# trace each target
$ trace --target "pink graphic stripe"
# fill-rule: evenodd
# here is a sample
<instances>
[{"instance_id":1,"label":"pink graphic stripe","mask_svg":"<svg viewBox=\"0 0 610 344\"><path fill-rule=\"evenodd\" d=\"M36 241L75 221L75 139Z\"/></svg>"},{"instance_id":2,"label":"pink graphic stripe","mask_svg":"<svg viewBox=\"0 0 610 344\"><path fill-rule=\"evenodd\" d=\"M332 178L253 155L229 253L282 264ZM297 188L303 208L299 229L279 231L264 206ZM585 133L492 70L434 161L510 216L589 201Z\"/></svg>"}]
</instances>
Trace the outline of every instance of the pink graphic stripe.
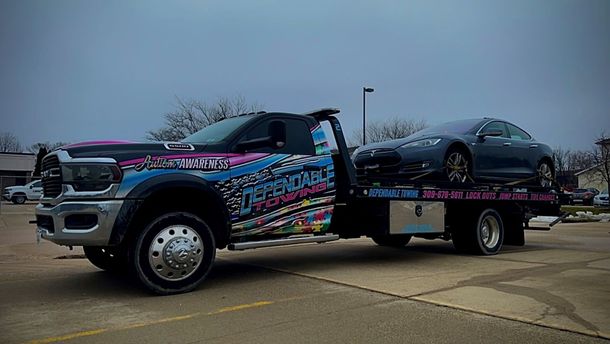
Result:
<instances>
[{"instance_id":1,"label":"pink graphic stripe","mask_svg":"<svg viewBox=\"0 0 610 344\"><path fill-rule=\"evenodd\" d=\"M264 153L258 153L238 154L232 153L228 154L210 153L199 153L197 154L187 154L171 155L161 156L162 158L169 159L196 158L208 157L209 158L221 158L228 157L230 161L230 165L233 166L242 164L256 160L271 155ZM146 158L139 158L120 162L119 165L124 166L134 165L143 162Z\"/></svg>"}]
</instances>

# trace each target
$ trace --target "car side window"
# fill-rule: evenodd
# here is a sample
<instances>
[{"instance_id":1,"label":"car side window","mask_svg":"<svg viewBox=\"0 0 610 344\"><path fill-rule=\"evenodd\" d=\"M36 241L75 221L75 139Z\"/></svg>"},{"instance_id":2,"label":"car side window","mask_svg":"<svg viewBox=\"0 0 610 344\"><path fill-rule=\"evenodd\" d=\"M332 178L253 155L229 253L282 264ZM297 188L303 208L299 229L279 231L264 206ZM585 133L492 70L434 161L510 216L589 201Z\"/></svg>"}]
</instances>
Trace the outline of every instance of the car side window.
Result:
<instances>
[{"instance_id":1,"label":"car side window","mask_svg":"<svg viewBox=\"0 0 610 344\"><path fill-rule=\"evenodd\" d=\"M36 181L38 182L35 182L32 186L37 188L40 187L41 187L41 181Z\"/></svg>"},{"instance_id":2,"label":"car side window","mask_svg":"<svg viewBox=\"0 0 610 344\"><path fill-rule=\"evenodd\" d=\"M249 151L249 152L266 153L305 155L315 155L315 150L311 133L308 124L303 120L286 118L282 118L278 120L282 120L286 125L286 143L282 148L276 149L269 147L265 147ZM253 139L268 136L268 130L270 122L279 119L275 118L271 118L260 123L247 132L240 141Z\"/></svg>"},{"instance_id":3,"label":"car side window","mask_svg":"<svg viewBox=\"0 0 610 344\"><path fill-rule=\"evenodd\" d=\"M493 121L484 126L480 131L481 132L485 132L502 131L503 134L498 137L508 138L508 136L506 128L504 123L499 121Z\"/></svg>"},{"instance_id":4,"label":"car side window","mask_svg":"<svg viewBox=\"0 0 610 344\"><path fill-rule=\"evenodd\" d=\"M530 140L531 136L527 133L519 128L513 125L509 124L507 124L509 130L510 138L516 140Z\"/></svg>"}]
</instances>

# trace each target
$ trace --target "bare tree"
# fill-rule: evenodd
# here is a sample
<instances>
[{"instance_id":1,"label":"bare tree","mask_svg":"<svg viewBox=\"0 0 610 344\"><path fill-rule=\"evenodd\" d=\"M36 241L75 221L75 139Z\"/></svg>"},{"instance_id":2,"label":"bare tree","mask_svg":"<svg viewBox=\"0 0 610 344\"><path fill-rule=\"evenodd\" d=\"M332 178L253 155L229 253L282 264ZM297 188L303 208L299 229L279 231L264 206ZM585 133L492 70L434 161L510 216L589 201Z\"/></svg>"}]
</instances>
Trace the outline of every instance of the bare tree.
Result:
<instances>
[{"instance_id":1,"label":"bare tree","mask_svg":"<svg viewBox=\"0 0 610 344\"><path fill-rule=\"evenodd\" d=\"M196 100L186 100L176 97L176 110L165 114L165 126L157 130L148 131L147 135L147 139L155 141L179 141L203 128L226 118L236 116L243 113L260 111L262 106L256 103L248 104L243 96L238 96L232 99L224 97L219 98L216 103L210 104Z\"/></svg>"},{"instance_id":2,"label":"bare tree","mask_svg":"<svg viewBox=\"0 0 610 344\"><path fill-rule=\"evenodd\" d=\"M591 153L591 158L594 163L593 168L594 173L600 175L603 182L605 182L607 190L610 190L610 137L608 137L602 133L597 139L595 143L596 145Z\"/></svg>"},{"instance_id":3,"label":"bare tree","mask_svg":"<svg viewBox=\"0 0 610 344\"><path fill-rule=\"evenodd\" d=\"M562 176L566 175L572 171L570 164L571 156L572 152L568 149L564 149L560 146L556 146L553 151L553 157L555 170L557 176Z\"/></svg>"},{"instance_id":4,"label":"bare tree","mask_svg":"<svg viewBox=\"0 0 610 344\"><path fill-rule=\"evenodd\" d=\"M44 142L40 142L33 144L27 149L28 151L34 153L38 153L43 147L46 151L50 152L56 149L65 145L69 144L68 142L64 142L60 141L56 142L51 142L48 141Z\"/></svg>"},{"instance_id":5,"label":"bare tree","mask_svg":"<svg viewBox=\"0 0 610 344\"><path fill-rule=\"evenodd\" d=\"M592 153L589 151L583 151L579 150L577 151L572 151L568 156L568 161L567 163L571 170L576 171L581 171L591 167L595 164Z\"/></svg>"},{"instance_id":6,"label":"bare tree","mask_svg":"<svg viewBox=\"0 0 610 344\"><path fill-rule=\"evenodd\" d=\"M0 133L0 152L21 152L21 145L18 139L13 133L9 132L2 132L4 133Z\"/></svg>"},{"instance_id":7,"label":"bare tree","mask_svg":"<svg viewBox=\"0 0 610 344\"><path fill-rule=\"evenodd\" d=\"M367 143L379 142L402 138L410 135L427 127L427 123L423 120L415 120L411 119L394 117L384 121L374 122L367 125L366 134ZM350 146L358 146L362 144L362 134L361 130L354 130L349 141Z\"/></svg>"}]
</instances>

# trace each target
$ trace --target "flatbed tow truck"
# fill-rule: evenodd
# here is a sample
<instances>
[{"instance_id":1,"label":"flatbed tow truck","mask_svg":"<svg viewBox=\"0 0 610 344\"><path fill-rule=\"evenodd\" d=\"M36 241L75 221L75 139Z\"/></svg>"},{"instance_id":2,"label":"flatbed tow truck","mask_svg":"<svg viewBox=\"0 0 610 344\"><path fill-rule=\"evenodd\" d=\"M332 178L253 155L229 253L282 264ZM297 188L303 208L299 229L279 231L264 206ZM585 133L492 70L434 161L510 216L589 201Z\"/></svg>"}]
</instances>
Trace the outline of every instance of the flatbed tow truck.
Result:
<instances>
[{"instance_id":1,"label":"flatbed tow truck","mask_svg":"<svg viewBox=\"0 0 610 344\"><path fill-rule=\"evenodd\" d=\"M524 229L550 229L529 227L529 218L543 215L561 217L562 194L555 189L523 186L396 179L359 178L350 157L341 126L336 116L339 110L330 108L303 114L277 113L251 113L224 120L176 143L91 142L65 146L47 155L43 161L42 176L44 195L36 210L37 236L61 245L82 246L88 259L99 268L112 271L127 271L136 276L143 285L157 294L171 294L190 291L204 281L213 263L216 249L240 250L305 243L321 243L341 239L370 237L377 245L399 247L405 246L413 236L434 239L452 240L458 252L485 255L497 254L503 245L524 245ZM322 125L328 123L337 148L332 152Z\"/></svg>"}]
</instances>

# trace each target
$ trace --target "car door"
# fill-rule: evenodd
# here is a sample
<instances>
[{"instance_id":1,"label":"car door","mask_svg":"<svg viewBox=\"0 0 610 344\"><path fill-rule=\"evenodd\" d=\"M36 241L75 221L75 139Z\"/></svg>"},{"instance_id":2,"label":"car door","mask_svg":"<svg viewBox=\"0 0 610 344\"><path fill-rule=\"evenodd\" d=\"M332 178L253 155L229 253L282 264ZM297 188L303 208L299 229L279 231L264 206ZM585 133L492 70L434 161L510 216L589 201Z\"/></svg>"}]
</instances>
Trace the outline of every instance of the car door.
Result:
<instances>
[{"instance_id":1,"label":"car door","mask_svg":"<svg viewBox=\"0 0 610 344\"><path fill-rule=\"evenodd\" d=\"M488 132L501 131L503 135L497 136L491 136L479 137L476 142L473 149L475 153L475 172L478 177L489 178L504 178L510 167L510 158L511 160L510 147L511 143L508 137L508 132L504 122L500 121L490 121L480 128L477 134Z\"/></svg>"},{"instance_id":2,"label":"car door","mask_svg":"<svg viewBox=\"0 0 610 344\"><path fill-rule=\"evenodd\" d=\"M532 142L530 135L521 129L509 123L505 123L508 129L510 146L508 147L510 152L510 157L508 161L507 175L516 179L526 178L536 174L538 151L537 152L538 145Z\"/></svg>"},{"instance_id":3,"label":"car door","mask_svg":"<svg viewBox=\"0 0 610 344\"><path fill-rule=\"evenodd\" d=\"M42 187L42 183L41 181L37 181L30 185L30 186L28 190L26 190L27 194L27 198L30 200L38 200L41 198L43 189Z\"/></svg>"},{"instance_id":4,"label":"car door","mask_svg":"<svg viewBox=\"0 0 610 344\"><path fill-rule=\"evenodd\" d=\"M334 206L334 168L329 150L320 149L319 134L314 123L306 118L282 117L275 116L263 120L253 125L237 140L237 144L259 139L267 136L271 127L281 122L286 128L286 141L279 147L262 147L238 153L230 159L234 161L241 160L249 162L242 166L231 166L231 179L240 184L241 194L238 216L232 222L232 237L271 236L325 232L330 224L330 220Z\"/></svg>"}]
</instances>

